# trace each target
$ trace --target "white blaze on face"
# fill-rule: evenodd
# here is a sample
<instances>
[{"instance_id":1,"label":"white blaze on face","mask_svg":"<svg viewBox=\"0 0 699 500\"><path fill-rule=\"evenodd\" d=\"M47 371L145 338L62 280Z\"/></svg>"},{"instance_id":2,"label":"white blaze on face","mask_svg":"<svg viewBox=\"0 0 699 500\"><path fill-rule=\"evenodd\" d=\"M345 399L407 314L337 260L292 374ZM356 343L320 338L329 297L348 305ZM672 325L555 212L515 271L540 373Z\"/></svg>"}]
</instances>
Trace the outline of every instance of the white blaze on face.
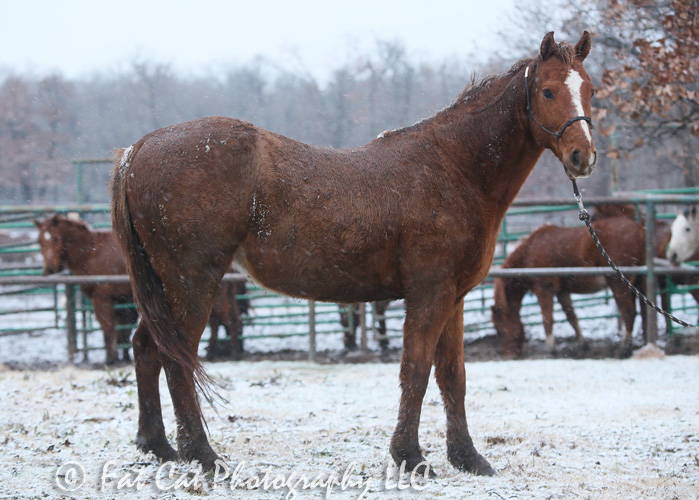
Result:
<instances>
[{"instance_id":1,"label":"white blaze on face","mask_svg":"<svg viewBox=\"0 0 699 500\"><path fill-rule=\"evenodd\" d=\"M42 236L44 240L48 241L52 238L51 237L50 233L46 232L44 232Z\"/></svg>"},{"instance_id":2,"label":"white blaze on face","mask_svg":"<svg viewBox=\"0 0 699 500\"><path fill-rule=\"evenodd\" d=\"M570 92L573 105L575 109L574 116L585 116L582 104L581 91L583 80L579 73L571 68L565 82ZM592 139L589 124L585 121L580 121L578 122L583 128L583 130L590 144L592 144Z\"/></svg>"}]
</instances>

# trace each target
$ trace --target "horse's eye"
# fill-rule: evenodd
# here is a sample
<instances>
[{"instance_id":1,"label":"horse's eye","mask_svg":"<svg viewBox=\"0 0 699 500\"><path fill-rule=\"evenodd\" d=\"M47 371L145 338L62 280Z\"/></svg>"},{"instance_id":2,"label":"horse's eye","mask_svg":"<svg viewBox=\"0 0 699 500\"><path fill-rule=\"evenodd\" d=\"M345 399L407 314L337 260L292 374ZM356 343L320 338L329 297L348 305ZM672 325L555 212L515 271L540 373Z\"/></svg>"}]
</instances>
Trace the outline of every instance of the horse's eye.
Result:
<instances>
[{"instance_id":1,"label":"horse's eye","mask_svg":"<svg viewBox=\"0 0 699 500\"><path fill-rule=\"evenodd\" d=\"M689 227L685 228L686 233L687 232L690 232L691 231L690 227Z\"/></svg>"},{"instance_id":2,"label":"horse's eye","mask_svg":"<svg viewBox=\"0 0 699 500\"><path fill-rule=\"evenodd\" d=\"M543 92L544 97L547 99L551 99L553 98L553 94L551 90L549 89L544 89Z\"/></svg>"},{"instance_id":3,"label":"horse's eye","mask_svg":"<svg viewBox=\"0 0 699 500\"><path fill-rule=\"evenodd\" d=\"M595 91L596 90L592 89L591 94L591 98L594 97L595 93Z\"/></svg>"}]
</instances>

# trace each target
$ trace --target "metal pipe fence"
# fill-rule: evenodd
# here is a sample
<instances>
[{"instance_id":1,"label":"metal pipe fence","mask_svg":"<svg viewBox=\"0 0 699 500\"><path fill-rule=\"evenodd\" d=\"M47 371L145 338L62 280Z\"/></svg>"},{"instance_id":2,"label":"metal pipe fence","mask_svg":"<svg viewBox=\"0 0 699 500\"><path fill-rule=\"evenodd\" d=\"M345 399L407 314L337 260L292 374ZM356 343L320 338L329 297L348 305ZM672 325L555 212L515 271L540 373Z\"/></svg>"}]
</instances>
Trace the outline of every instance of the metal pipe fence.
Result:
<instances>
[{"instance_id":1,"label":"metal pipe fence","mask_svg":"<svg viewBox=\"0 0 699 500\"><path fill-rule=\"evenodd\" d=\"M26 323L0 329L0 336L22 332L62 328L66 331L69 359L73 359L79 350L83 351L83 360L87 360L87 333L100 329L93 320L89 303L83 303L76 285L83 283L128 283L128 276L71 276L67 275L39 276L40 270L37 264L0 265L0 318L6 318L14 314L44 314L41 323ZM243 339L307 336L309 359L315 358L319 336L344 331L339 322L340 306L285 298L252 286L246 297L251 300L254 314L243 319L244 330ZM513 276L613 275L610 268L550 268L504 269L495 266L481 285L472 291L465 299L465 333L492 332L488 311L492 301L492 278ZM517 200L508 213L498 239L499 245L496 263L504 258L508 244L526 235L540 225L543 217L577 210L577 205L566 200ZM78 213L85 216L98 213L103 219L110 208L105 204L81 205L26 206L20 207L0 206L0 229L30 229L34 226L28 219L50 213ZM656 219L670 216L657 212L657 205L699 203L699 195L684 193L650 193L616 197L596 197L584 201L589 208L604 203L631 203L645 208L648 234L652 234ZM380 318L373 307L366 308L366 314L360 315L359 326L360 347L368 349L368 340L378 340L378 320L387 319L387 338L400 338L404 311L401 303L393 303L387 310L384 318ZM659 275L699 275L699 268L673 268L650 257L646 266L620 268L627 274L643 274L653 278ZM0 258L4 253L25 256L36 255L39 246L34 241L0 247ZM38 305L2 307L7 297L23 298L42 295L46 300ZM590 297L576 297L575 307L594 306L611 300L609 293ZM533 307L523 311L523 319L527 325L541 324L540 315ZM670 284L668 292L685 296L692 288ZM245 275L233 273L223 277L227 281L245 280ZM697 306L683 300L680 309L691 313ZM599 316L580 316L581 322ZM656 316L652 311L652 325L656 325ZM647 248L648 256L652 255L649 244ZM78 341L82 332L82 348ZM652 299L657 291L650 290Z\"/></svg>"}]
</instances>

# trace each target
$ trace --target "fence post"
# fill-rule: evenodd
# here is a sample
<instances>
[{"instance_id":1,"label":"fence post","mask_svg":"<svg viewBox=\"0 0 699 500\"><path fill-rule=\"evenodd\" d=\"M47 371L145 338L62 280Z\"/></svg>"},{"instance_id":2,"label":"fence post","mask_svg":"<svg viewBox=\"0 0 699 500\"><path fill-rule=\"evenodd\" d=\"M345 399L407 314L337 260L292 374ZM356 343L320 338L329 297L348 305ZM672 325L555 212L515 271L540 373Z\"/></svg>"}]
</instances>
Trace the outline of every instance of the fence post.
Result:
<instances>
[{"instance_id":1,"label":"fence post","mask_svg":"<svg viewBox=\"0 0 699 500\"><path fill-rule=\"evenodd\" d=\"M75 290L75 285L70 284L66 284L65 288L66 300L66 327L68 351L68 362L73 363L75 354L77 349L77 339L76 314L76 306L75 301L76 297Z\"/></svg>"},{"instance_id":2,"label":"fence post","mask_svg":"<svg viewBox=\"0 0 699 500\"><path fill-rule=\"evenodd\" d=\"M315 361L316 347L316 328L315 305L314 301L308 301L309 309L309 344L308 359L311 363Z\"/></svg>"},{"instance_id":3,"label":"fence post","mask_svg":"<svg viewBox=\"0 0 699 500\"><path fill-rule=\"evenodd\" d=\"M647 268L646 281L646 296L653 302L657 302L656 286L656 282L654 270L655 244L655 234L656 218L655 203L648 198L647 203L646 232L646 264ZM657 315L654 309L650 307L646 307L647 344L656 344L657 338Z\"/></svg>"}]
</instances>

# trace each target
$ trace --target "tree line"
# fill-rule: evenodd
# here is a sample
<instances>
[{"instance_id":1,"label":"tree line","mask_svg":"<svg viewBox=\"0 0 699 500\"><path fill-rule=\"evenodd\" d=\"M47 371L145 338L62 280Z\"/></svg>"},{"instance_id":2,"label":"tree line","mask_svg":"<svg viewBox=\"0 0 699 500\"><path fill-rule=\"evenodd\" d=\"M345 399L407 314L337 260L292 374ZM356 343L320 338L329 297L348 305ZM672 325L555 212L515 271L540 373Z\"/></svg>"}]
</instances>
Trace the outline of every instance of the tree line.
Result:
<instances>
[{"instance_id":1,"label":"tree line","mask_svg":"<svg viewBox=\"0 0 699 500\"><path fill-rule=\"evenodd\" d=\"M697 0L667 0L653 2L642 0L560 0L560 7L568 16L562 20L550 19L551 2L534 2L518 15L520 20L502 36L503 46L516 48L492 55L487 63L459 60L414 62L401 43L378 40L372 52L333 68L328 78L322 82L312 75L278 70L273 62L259 58L217 74L188 78L174 73L168 64L152 61L134 61L128 71L71 81L58 75L42 77L9 73L0 76L0 204L75 201L75 175L72 160L108 157L113 149L127 146L154 129L204 116L219 115L236 117L301 141L336 148L353 147L369 142L384 130L407 126L447 106L472 80L506 69L520 57L534 55L544 32L555 29L557 40L577 40L584 28L593 33L593 54L585 63L598 90L593 112L600 160L598 170L586 184L588 192L607 195L610 191L698 185L697 137L699 133L699 8ZM553 155L545 155L523 189L523 196L569 196L569 187ZM106 200L106 182L100 181L91 200ZM101 178L108 178L110 167L102 164Z\"/></svg>"}]
</instances>

